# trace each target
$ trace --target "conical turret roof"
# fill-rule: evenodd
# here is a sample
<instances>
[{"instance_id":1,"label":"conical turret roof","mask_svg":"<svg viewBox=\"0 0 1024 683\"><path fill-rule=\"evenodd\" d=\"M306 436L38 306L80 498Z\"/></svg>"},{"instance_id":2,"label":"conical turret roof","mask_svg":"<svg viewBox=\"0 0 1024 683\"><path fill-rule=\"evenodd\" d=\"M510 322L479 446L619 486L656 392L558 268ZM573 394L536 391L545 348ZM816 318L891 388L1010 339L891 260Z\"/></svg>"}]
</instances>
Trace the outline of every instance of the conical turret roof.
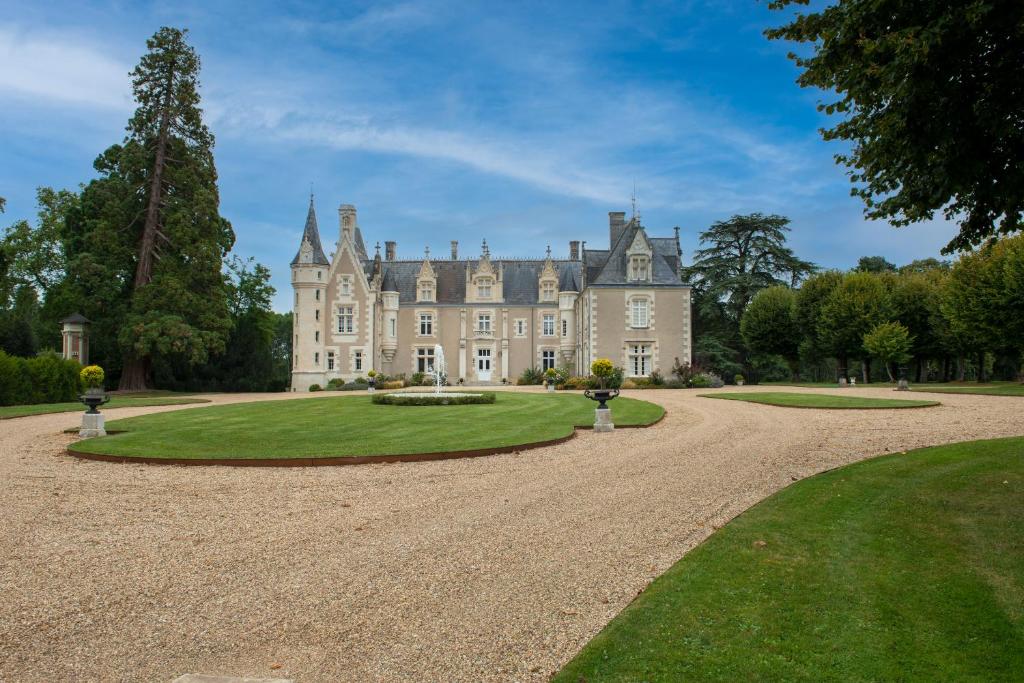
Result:
<instances>
[{"instance_id":1,"label":"conical turret roof","mask_svg":"<svg viewBox=\"0 0 1024 683\"><path fill-rule=\"evenodd\" d=\"M303 246L308 242L311 248L311 260L303 262L321 265L330 265L324 253L321 245L314 205L314 200L311 194L308 212L302 239L299 250L291 262L291 266L299 264L303 253Z\"/></svg>"}]
</instances>

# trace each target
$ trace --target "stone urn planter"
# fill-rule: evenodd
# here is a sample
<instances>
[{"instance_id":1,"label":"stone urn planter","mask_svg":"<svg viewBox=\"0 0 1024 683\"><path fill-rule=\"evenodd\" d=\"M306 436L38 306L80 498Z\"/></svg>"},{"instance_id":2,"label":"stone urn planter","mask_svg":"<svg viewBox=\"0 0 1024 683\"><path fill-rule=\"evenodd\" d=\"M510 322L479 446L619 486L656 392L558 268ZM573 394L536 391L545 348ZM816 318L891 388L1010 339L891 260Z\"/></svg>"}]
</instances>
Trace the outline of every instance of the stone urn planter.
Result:
<instances>
[{"instance_id":1,"label":"stone urn planter","mask_svg":"<svg viewBox=\"0 0 1024 683\"><path fill-rule=\"evenodd\" d=\"M375 386L376 380L372 377L367 379L367 389L368 393L375 393Z\"/></svg>"},{"instance_id":2,"label":"stone urn planter","mask_svg":"<svg viewBox=\"0 0 1024 683\"><path fill-rule=\"evenodd\" d=\"M545 384L547 392L551 392L551 393L555 392L555 387L554 383L550 381L546 381Z\"/></svg>"},{"instance_id":3,"label":"stone urn planter","mask_svg":"<svg viewBox=\"0 0 1024 683\"><path fill-rule=\"evenodd\" d=\"M589 399L598 402L599 405L595 409L595 421L593 428L595 432L609 432L614 430L614 425L611 418L611 411L606 402L619 396L620 391L617 389L598 389L594 390L586 389L583 394Z\"/></svg>"},{"instance_id":4,"label":"stone urn planter","mask_svg":"<svg viewBox=\"0 0 1024 683\"><path fill-rule=\"evenodd\" d=\"M79 400L89 408L82 416L82 424L79 433L80 437L87 438L106 435L104 420L104 416L99 412L98 407L109 402L110 398L101 387L89 387Z\"/></svg>"}]
</instances>

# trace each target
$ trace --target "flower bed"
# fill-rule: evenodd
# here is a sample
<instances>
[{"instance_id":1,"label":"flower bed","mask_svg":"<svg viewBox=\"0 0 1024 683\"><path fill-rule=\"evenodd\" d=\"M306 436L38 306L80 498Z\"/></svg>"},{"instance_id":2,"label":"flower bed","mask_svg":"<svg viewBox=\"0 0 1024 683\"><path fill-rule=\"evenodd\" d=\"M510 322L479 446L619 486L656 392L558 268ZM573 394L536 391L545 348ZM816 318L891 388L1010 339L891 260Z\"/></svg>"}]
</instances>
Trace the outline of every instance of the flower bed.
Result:
<instances>
[{"instance_id":1,"label":"flower bed","mask_svg":"<svg viewBox=\"0 0 1024 683\"><path fill-rule=\"evenodd\" d=\"M492 404L496 402L496 394L491 391L478 394L442 393L437 395L420 393L416 394L400 393L375 394L372 398L372 403L381 405L416 406L449 405Z\"/></svg>"}]
</instances>

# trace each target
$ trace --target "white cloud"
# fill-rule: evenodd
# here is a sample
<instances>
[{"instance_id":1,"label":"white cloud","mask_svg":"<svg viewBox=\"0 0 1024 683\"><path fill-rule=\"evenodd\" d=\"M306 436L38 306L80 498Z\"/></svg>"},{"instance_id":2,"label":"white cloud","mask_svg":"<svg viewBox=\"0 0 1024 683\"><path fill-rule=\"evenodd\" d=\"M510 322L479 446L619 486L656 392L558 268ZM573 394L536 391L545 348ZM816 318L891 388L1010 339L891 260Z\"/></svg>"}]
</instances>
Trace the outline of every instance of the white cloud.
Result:
<instances>
[{"instance_id":1,"label":"white cloud","mask_svg":"<svg viewBox=\"0 0 1024 683\"><path fill-rule=\"evenodd\" d=\"M129 66L112 57L107 51L69 35L36 33L7 26L0 29L0 91L14 96L33 99L41 98L53 102L65 102L102 108L128 109L131 105Z\"/></svg>"}]
</instances>

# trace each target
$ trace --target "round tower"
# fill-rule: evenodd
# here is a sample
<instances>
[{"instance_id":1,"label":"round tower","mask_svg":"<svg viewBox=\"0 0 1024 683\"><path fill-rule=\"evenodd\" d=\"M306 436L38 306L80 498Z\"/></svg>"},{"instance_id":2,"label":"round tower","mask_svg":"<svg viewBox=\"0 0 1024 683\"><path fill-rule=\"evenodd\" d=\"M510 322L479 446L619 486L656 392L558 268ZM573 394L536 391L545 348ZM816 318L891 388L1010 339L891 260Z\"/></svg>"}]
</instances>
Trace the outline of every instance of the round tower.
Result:
<instances>
[{"instance_id":1,"label":"round tower","mask_svg":"<svg viewBox=\"0 0 1024 683\"><path fill-rule=\"evenodd\" d=\"M312 195L300 248L291 263L293 298L292 391L307 391L312 384L324 385L327 360L324 353L325 331L325 321L329 318L324 309L326 302L326 285L329 265L321 246Z\"/></svg>"},{"instance_id":2,"label":"round tower","mask_svg":"<svg viewBox=\"0 0 1024 683\"><path fill-rule=\"evenodd\" d=\"M399 296L398 285L390 267L384 273L381 284L381 291L383 332L381 336L381 353L385 362L390 363L394 359L398 346L398 326Z\"/></svg>"}]
</instances>

